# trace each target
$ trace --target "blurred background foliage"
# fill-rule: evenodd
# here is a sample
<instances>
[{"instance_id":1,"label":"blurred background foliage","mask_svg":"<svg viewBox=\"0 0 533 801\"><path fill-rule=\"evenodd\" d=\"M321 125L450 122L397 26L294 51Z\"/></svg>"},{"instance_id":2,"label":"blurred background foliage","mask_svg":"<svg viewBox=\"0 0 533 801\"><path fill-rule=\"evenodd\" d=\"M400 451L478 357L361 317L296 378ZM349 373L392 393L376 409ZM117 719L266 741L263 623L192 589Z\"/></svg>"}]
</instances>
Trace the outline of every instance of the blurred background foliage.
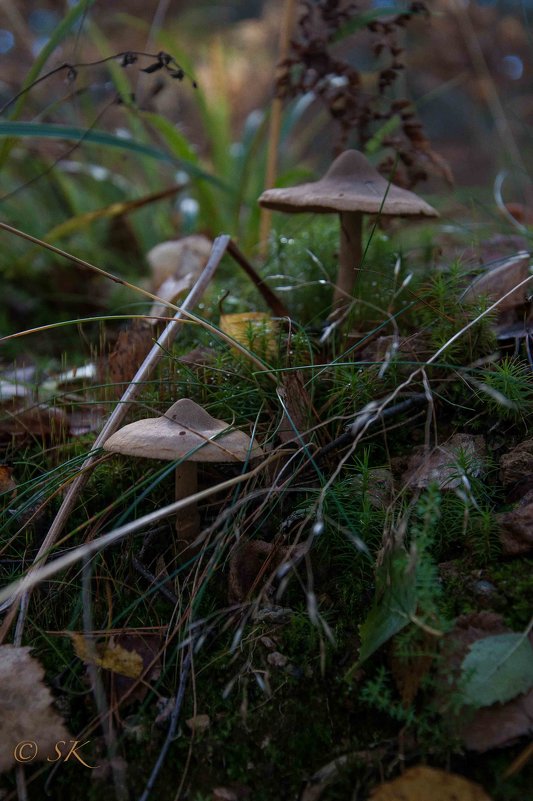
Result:
<instances>
[{"instance_id":1,"label":"blurred background foliage","mask_svg":"<svg viewBox=\"0 0 533 801\"><path fill-rule=\"evenodd\" d=\"M167 0L138 2L7 0L0 6L0 103L4 106L0 121L1 219L89 260L137 280L148 274L144 254L159 241L192 233L231 233L251 258L257 254L259 210L256 201L264 185L269 109L273 91L282 3L238 0L232 3ZM429 19L422 16L401 30L405 67L393 92L412 99L435 153L449 164L456 186L455 191L436 173L419 187L458 230L468 225L465 248L476 244L497 220L498 229L516 235L516 225L498 212L495 194L514 203L519 220L529 213L532 105L531 34L532 0L470 0L432 0ZM0 329L4 331L105 311L131 309L131 298L74 269L69 263L3 233L0 266L3 291L0 307ZM280 149L279 183L295 182L321 173L331 160L333 141L331 121L311 93L285 104ZM184 81L173 80L164 71L142 72L154 59L145 58L123 69L119 59L76 69L76 81L68 81L68 70L60 70L12 103L8 102L30 81L63 63L89 64L123 51L169 52L186 71ZM371 35L363 28L337 42L335 52L361 73L362 93L375 93L376 59ZM361 0L361 14L396 13L410 5L396 0ZM290 237L302 226L298 220L283 221L281 235Z\"/></svg>"}]
</instances>

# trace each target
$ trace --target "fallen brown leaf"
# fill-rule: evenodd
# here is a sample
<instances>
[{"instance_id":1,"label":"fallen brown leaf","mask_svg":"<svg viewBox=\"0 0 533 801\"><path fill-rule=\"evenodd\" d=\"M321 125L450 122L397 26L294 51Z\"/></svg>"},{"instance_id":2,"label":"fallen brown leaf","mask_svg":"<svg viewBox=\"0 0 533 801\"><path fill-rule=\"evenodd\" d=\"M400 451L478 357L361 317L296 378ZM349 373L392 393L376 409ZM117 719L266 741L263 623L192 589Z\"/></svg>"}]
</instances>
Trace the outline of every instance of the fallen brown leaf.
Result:
<instances>
[{"instance_id":1,"label":"fallen brown leaf","mask_svg":"<svg viewBox=\"0 0 533 801\"><path fill-rule=\"evenodd\" d=\"M158 633L151 633L131 631L126 631L113 636L114 645L138 655L143 663L140 677L142 681L137 681L137 677L130 677L114 670L110 674L111 688L114 698L119 705L125 702L125 707L135 702L144 700L149 690L147 683L154 680L159 676L161 663L160 654L163 642L162 636Z\"/></svg>"},{"instance_id":2,"label":"fallen brown leaf","mask_svg":"<svg viewBox=\"0 0 533 801\"><path fill-rule=\"evenodd\" d=\"M457 721L464 744L470 750L481 752L509 745L519 737L526 734L533 729L533 689L503 704L497 703L487 707L469 710L467 714L461 713ZM450 693L450 675L454 680L458 677L462 662L468 651L471 644L488 636L507 633L511 631L504 623L501 616L493 612L486 611L459 616L452 630L445 635L443 647L444 668L443 673L443 686ZM529 636L533 646L533 632Z\"/></svg>"},{"instance_id":3,"label":"fallen brown leaf","mask_svg":"<svg viewBox=\"0 0 533 801\"><path fill-rule=\"evenodd\" d=\"M0 502L11 502L16 498L17 492L17 485L13 477L13 469L8 465L4 464L0 464L0 495L4 498L0 498Z\"/></svg>"},{"instance_id":4,"label":"fallen brown leaf","mask_svg":"<svg viewBox=\"0 0 533 801\"><path fill-rule=\"evenodd\" d=\"M109 355L107 363L108 380L114 385L115 394L120 397L130 382L153 345L154 337L153 328L146 322L142 320L134 320L131 326L123 330L119 334L113 350ZM106 371L104 367L104 376Z\"/></svg>"},{"instance_id":5,"label":"fallen brown leaf","mask_svg":"<svg viewBox=\"0 0 533 801\"><path fill-rule=\"evenodd\" d=\"M436 647L435 638L425 632L421 631L419 635L419 648L414 650L413 655L406 657L398 652L397 641L393 639L391 646L390 659L391 671L405 708L409 707L415 699L422 681L431 668L435 654Z\"/></svg>"},{"instance_id":6,"label":"fallen brown leaf","mask_svg":"<svg viewBox=\"0 0 533 801\"><path fill-rule=\"evenodd\" d=\"M17 745L24 742L28 743L21 755L27 758L34 753L36 759L43 760L57 756L53 746L59 741L68 742L70 737L61 718L53 706L53 698L49 689L43 682L44 670L38 661L30 655L31 648L3 644L0 648L0 773L10 770L16 763L14 750Z\"/></svg>"},{"instance_id":7,"label":"fallen brown leaf","mask_svg":"<svg viewBox=\"0 0 533 801\"><path fill-rule=\"evenodd\" d=\"M467 302L473 302L481 296L486 296L494 300L502 297L509 292L511 292L509 296L500 302L498 308L499 312L511 310L523 304L527 294L527 287L523 286L512 293L511 290L526 279L529 274L530 258L528 252L522 252L494 268L487 271L473 281L463 294L463 300Z\"/></svg>"},{"instance_id":8,"label":"fallen brown leaf","mask_svg":"<svg viewBox=\"0 0 533 801\"><path fill-rule=\"evenodd\" d=\"M458 775L421 765L410 768L395 780L385 783L374 789L369 801L492 801L480 785Z\"/></svg>"},{"instance_id":9,"label":"fallen brown leaf","mask_svg":"<svg viewBox=\"0 0 533 801\"><path fill-rule=\"evenodd\" d=\"M302 372L292 371L283 375L282 384L278 391L284 407L282 420L278 431L278 435L282 443L296 442L300 441L299 433L304 441L306 441L305 433L308 429L312 403L308 392L304 385L304 380Z\"/></svg>"},{"instance_id":10,"label":"fallen brown leaf","mask_svg":"<svg viewBox=\"0 0 533 801\"><path fill-rule=\"evenodd\" d=\"M238 544L230 559L229 582L229 599L231 604L243 601L249 594L257 581L258 587L264 588L265 583L279 565L290 556L291 560L297 561L304 554L305 546L299 545L292 549L287 546L281 546L261 540L252 540Z\"/></svg>"},{"instance_id":11,"label":"fallen brown leaf","mask_svg":"<svg viewBox=\"0 0 533 801\"><path fill-rule=\"evenodd\" d=\"M14 440L18 445L27 439L37 438L42 441L49 441L56 442L64 439L69 429L69 423L67 415L62 409L51 407L45 404L40 404L27 408L19 407L3 413L0 423L0 440Z\"/></svg>"}]
</instances>

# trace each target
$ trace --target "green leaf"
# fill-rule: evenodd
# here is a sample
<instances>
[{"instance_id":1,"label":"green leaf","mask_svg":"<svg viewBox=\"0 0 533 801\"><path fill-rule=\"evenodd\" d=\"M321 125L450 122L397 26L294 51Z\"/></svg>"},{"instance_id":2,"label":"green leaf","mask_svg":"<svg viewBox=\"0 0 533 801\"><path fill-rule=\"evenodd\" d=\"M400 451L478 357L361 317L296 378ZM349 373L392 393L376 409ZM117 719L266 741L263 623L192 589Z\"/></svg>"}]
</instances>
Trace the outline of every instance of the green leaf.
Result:
<instances>
[{"instance_id":1,"label":"green leaf","mask_svg":"<svg viewBox=\"0 0 533 801\"><path fill-rule=\"evenodd\" d=\"M131 139L118 136L99 130L78 128L74 126L27 122L6 121L0 123L0 137L35 138L48 138L78 141L80 145L93 144L122 149L154 159L179 165L193 177L202 179L224 189L225 185L214 176L202 169L193 161L183 158L175 157L161 149Z\"/></svg>"},{"instance_id":2,"label":"green leaf","mask_svg":"<svg viewBox=\"0 0 533 801\"><path fill-rule=\"evenodd\" d=\"M510 633L490 636L474 642L462 663L462 675L465 679L463 693L466 704L475 707L484 707L498 702L503 703L529 690L533 685L533 649L527 637L520 633Z\"/></svg>"},{"instance_id":3,"label":"green leaf","mask_svg":"<svg viewBox=\"0 0 533 801\"><path fill-rule=\"evenodd\" d=\"M361 639L361 644L358 661L354 667L350 669L349 673L356 669L380 647L409 623L414 615L417 607L417 597L414 571L409 563L407 555L403 552L397 552L387 565L383 565L377 577L377 586L376 597L373 607L363 624L359 627Z\"/></svg>"},{"instance_id":4,"label":"green leaf","mask_svg":"<svg viewBox=\"0 0 533 801\"><path fill-rule=\"evenodd\" d=\"M74 126L43 123L5 121L0 123L0 137L35 138L49 138L79 141L80 145L88 143L120 148L151 157L161 161L172 162L176 161L170 155L154 147L140 143L128 138L118 136L99 130L79 128Z\"/></svg>"}]
</instances>

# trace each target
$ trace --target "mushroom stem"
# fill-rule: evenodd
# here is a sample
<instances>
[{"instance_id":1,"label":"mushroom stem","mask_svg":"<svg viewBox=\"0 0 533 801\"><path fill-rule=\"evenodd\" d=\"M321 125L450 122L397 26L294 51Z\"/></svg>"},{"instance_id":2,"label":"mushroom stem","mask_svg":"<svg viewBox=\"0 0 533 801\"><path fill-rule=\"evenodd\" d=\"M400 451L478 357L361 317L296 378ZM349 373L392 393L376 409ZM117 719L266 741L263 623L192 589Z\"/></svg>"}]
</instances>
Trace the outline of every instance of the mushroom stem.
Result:
<instances>
[{"instance_id":1,"label":"mushroom stem","mask_svg":"<svg viewBox=\"0 0 533 801\"><path fill-rule=\"evenodd\" d=\"M362 256L362 212L340 212L340 243L339 266L336 284L334 291L333 304L334 311L347 306L354 292L357 274L361 266Z\"/></svg>"},{"instance_id":2,"label":"mushroom stem","mask_svg":"<svg viewBox=\"0 0 533 801\"><path fill-rule=\"evenodd\" d=\"M177 513L176 520L176 529L180 558L185 559L194 554L189 547L200 531L200 519L197 504L193 503ZM192 461L184 461L175 468L175 500L181 500L197 492L197 463Z\"/></svg>"}]
</instances>

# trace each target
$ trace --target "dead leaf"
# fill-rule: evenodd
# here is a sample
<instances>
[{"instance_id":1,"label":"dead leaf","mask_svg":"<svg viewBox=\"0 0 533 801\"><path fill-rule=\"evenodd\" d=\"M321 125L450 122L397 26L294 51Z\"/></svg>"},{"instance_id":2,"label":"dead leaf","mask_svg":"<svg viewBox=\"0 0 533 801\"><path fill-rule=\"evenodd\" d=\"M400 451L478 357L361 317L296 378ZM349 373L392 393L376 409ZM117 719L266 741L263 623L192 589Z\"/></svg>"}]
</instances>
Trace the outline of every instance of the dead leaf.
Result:
<instances>
[{"instance_id":1,"label":"dead leaf","mask_svg":"<svg viewBox=\"0 0 533 801\"><path fill-rule=\"evenodd\" d=\"M497 704L477 710L474 717L463 730L462 735L463 741L467 749L483 753L491 749L505 747L511 745L519 738L533 730L533 689L526 694L519 696L504 704Z\"/></svg>"},{"instance_id":2,"label":"dead leaf","mask_svg":"<svg viewBox=\"0 0 533 801\"><path fill-rule=\"evenodd\" d=\"M107 380L113 384L115 393L118 397L122 396L126 387L131 381L153 345L154 337L154 331L148 323L142 320L134 320L131 326L123 330L119 334L113 350L109 355L107 362L108 376Z\"/></svg>"},{"instance_id":3,"label":"dead leaf","mask_svg":"<svg viewBox=\"0 0 533 801\"><path fill-rule=\"evenodd\" d=\"M44 404L40 404L25 408L21 407L12 409L8 413L4 411L3 418L0 422L0 440L12 439L19 445L28 438L37 438L42 441L48 441L55 442L63 440L69 429L68 417L65 412L61 409Z\"/></svg>"},{"instance_id":4,"label":"dead leaf","mask_svg":"<svg viewBox=\"0 0 533 801\"><path fill-rule=\"evenodd\" d=\"M461 736L466 747L470 750L481 752L510 745L519 737L524 735L533 728L533 690L502 704L498 703L475 710L468 710L467 714L461 712L458 720L461 730ZM492 612L486 611L459 616L451 632L445 635L443 647L443 675L441 696L451 690L450 677L456 679L459 675L461 665L472 643L491 635L508 633L511 631L504 625L502 616ZM533 632L528 636L533 646Z\"/></svg>"},{"instance_id":5,"label":"dead leaf","mask_svg":"<svg viewBox=\"0 0 533 801\"><path fill-rule=\"evenodd\" d=\"M69 741L70 737L61 718L53 706L53 698L49 689L43 682L44 670L38 661L30 655L31 648L4 645L0 647L0 773L8 771L16 764L14 750L18 743L27 742L37 745L36 758L40 760L56 756L53 745L60 740ZM29 756L34 746L26 745L25 757Z\"/></svg>"},{"instance_id":6,"label":"dead leaf","mask_svg":"<svg viewBox=\"0 0 533 801\"><path fill-rule=\"evenodd\" d=\"M411 768L394 780L381 785L373 790L369 801L432 801L492 801L481 786L461 776L425 766L420 765Z\"/></svg>"},{"instance_id":7,"label":"dead leaf","mask_svg":"<svg viewBox=\"0 0 533 801\"><path fill-rule=\"evenodd\" d=\"M502 546L502 552L506 555L517 555L530 552L533 548L533 489L531 489L519 502L515 509L497 516L499 527L499 535Z\"/></svg>"},{"instance_id":8,"label":"dead leaf","mask_svg":"<svg viewBox=\"0 0 533 801\"><path fill-rule=\"evenodd\" d=\"M79 633L69 632L76 654L79 658L87 664L92 664L133 679L139 678L143 670L143 659L136 650L127 650L111 638L107 645L95 645L95 654L92 653L84 635Z\"/></svg>"},{"instance_id":9,"label":"dead leaf","mask_svg":"<svg viewBox=\"0 0 533 801\"><path fill-rule=\"evenodd\" d=\"M4 498L0 498L0 502L11 502L16 498L17 492L17 485L13 478L13 470L9 465L0 463L0 495Z\"/></svg>"},{"instance_id":10,"label":"dead leaf","mask_svg":"<svg viewBox=\"0 0 533 801\"><path fill-rule=\"evenodd\" d=\"M68 412L68 418L70 426L70 432L71 436L81 436L101 429L103 421L106 416L106 411L104 405L78 403L75 407Z\"/></svg>"},{"instance_id":11,"label":"dead leaf","mask_svg":"<svg viewBox=\"0 0 533 801\"><path fill-rule=\"evenodd\" d=\"M233 552L230 559L229 584L229 597L230 603L236 603L244 601L257 583L256 589L265 589L265 582L271 577L276 568L290 556L291 561L298 561L304 553L306 545L299 545L294 548L281 546L261 540L253 540L240 543Z\"/></svg>"},{"instance_id":12,"label":"dead leaf","mask_svg":"<svg viewBox=\"0 0 533 801\"><path fill-rule=\"evenodd\" d=\"M398 652L397 640L392 641L390 660L392 674L405 708L409 707L415 699L422 681L431 668L435 654L436 646L435 638L425 632L421 631L419 635L419 647L415 649L412 655L406 657Z\"/></svg>"},{"instance_id":13,"label":"dead leaf","mask_svg":"<svg viewBox=\"0 0 533 801\"><path fill-rule=\"evenodd\" d=\"M137 677L129 677L116 671L110 673L112 693L117 703L127 706L135 702L144 700L149 690L148 682L154 681L160 674L161 663L160 654L163 642L162 636L158 633L142 633L127 630L113 637L114 644L129 652L137 654L142 660L141 682L136 681Z\"/></svg>"},{"instance_id":14,"label":"dead leaf","mask_svg":"<svg viewBox=\"0 0 533 801\"><path fill-rule=\"evenodd\" d=\"M219 322L220 330L230 336L244 347L263 358L274 358L278 351L278 324L270 314L262 312L247 312L241 313L221 314ZM240 353L233 345L234 350Z\"/></svg>"},{"instance_id":15,"label":"dead leaf","mask_svg":"<svg viewBox=\"0 0 533 801\"><path fill-rule=\"evenodd\" d=\"M530 258L527 252L520 253L496 267L484 273L473 281L463 294L462 300L469 303L474 302L481 296L486 296L493 300L503 297L506 293L511 292L509 296L500 302L498 306L499 312L509 311L521 305L525 302L528 289L527 285L521 287L512 292L511 290L526 279L530 273Z\"/></svg>"},{"instance_id":16,"label":"dead leaf","mask_svg":"<svg viewBox=\"0 0 533 801\"><path fill-rule=\"evenodd\" d=\"M486 455L486 448L484 438L480 435L473 436L468 434L458 433L442 445L435 447L426 455L418 451L410 457L407 470L403 478L407 486L413 489L425 489L433 482L437 482L441 490L450 490L461 486L463 482L457 462L459 451L463 453L469 465L469 473L476 476L481 474L483 470L483 465Z\"/></svg>"},{"instance_id":17,"label":"dead leaf","mask_svg":"<svg viewBox=\"0 0 533 801\"><path fill-rule=\"evenodd\" d=\"M283 375L281 387L277 391L284 405L283 416L278 431L278 435L282 443L297 442L301 440L306 441L306 432L309 426L312 402L304 383L303 373L299 371L291 371Z\"/></svg>"},{"instance_id":18,"label":"dead leaf","mask_svg":"<svg viewBox=\"0 0 533 801\"><path fill-rule=\"evenodd\" d=\"M31 391L26 386L6 380L0 379L0 403L11 401L17 398L26 398L31 396Z\"/></svg>"}]
</instances>

